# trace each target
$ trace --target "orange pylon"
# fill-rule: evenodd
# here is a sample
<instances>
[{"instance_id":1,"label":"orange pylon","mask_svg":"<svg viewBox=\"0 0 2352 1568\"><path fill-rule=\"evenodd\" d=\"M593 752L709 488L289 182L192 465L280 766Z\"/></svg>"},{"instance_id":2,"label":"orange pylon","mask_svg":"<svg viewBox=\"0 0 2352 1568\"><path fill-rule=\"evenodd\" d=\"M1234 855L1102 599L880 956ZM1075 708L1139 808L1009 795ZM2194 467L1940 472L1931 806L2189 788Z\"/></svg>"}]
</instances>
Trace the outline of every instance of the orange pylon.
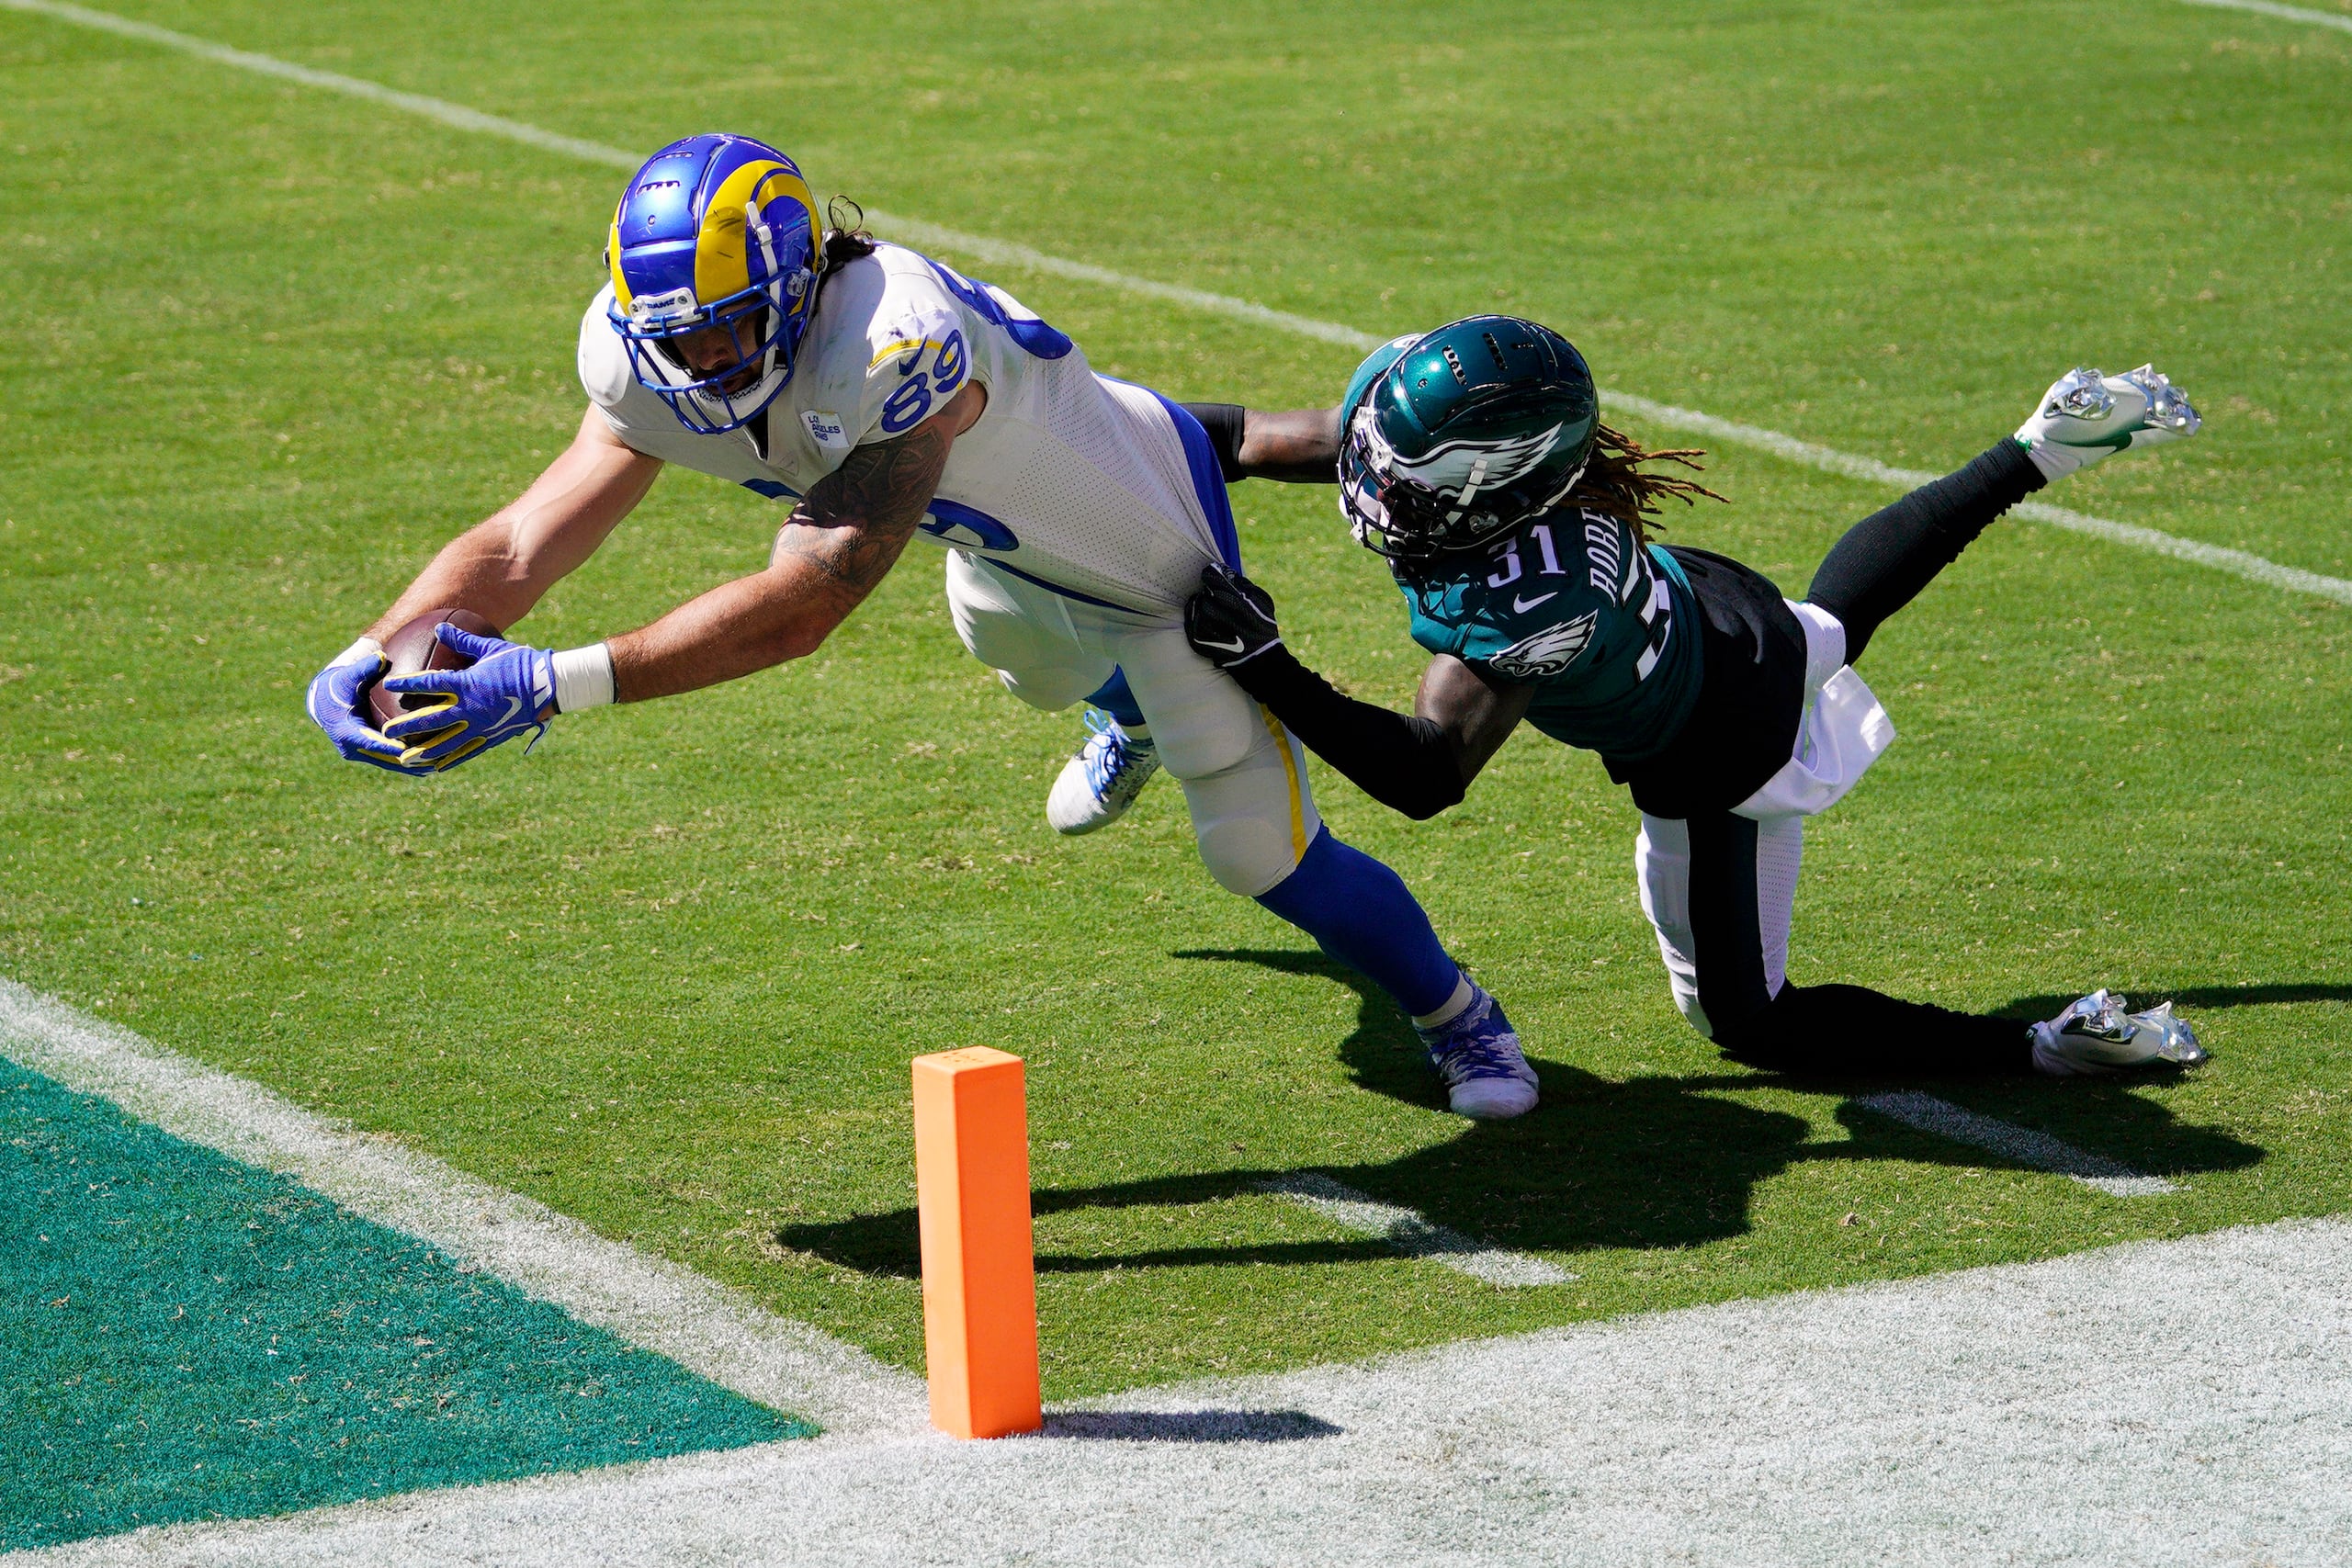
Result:
<instances>
[{"instance_id":1,"label":"orange pylon","mask_svg":"<svg viewBox=\"0 0 2352 1568\"><path fill-rule=\"evenodd\" d=\"M1037 1430L1042 1420L1023 1060L993 1048L975 1047L916 1057L912 1063L919 1212L931 1416L935 1426L957 1437L986 1438Z\"/></svg>"}]
</instances>

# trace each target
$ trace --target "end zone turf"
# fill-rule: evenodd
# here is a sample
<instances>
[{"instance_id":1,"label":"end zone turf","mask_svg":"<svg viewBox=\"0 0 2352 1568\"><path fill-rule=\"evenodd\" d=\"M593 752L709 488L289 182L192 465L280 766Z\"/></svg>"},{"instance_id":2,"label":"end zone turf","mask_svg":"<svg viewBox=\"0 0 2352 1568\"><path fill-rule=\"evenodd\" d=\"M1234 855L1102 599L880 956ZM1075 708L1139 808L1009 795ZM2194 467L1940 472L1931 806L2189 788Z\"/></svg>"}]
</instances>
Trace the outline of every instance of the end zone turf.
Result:
<instances>
[{"instance_id":1,"label":"end zone turf","mask_svg":"<svg viewBox=\"0 0 2352 1568\"><path fill-rule=\"evenodd\" d=\"M0 1209L9 1213L11 1237L0 1258L0 1551L180 1521L261 1516L356 1499L810 1436L813 1427L753 1403L561 1312L418 1240L355 1217L299 1185L128 1120L117 1109L0 1059Z\"/></svg>"}]
</instances>

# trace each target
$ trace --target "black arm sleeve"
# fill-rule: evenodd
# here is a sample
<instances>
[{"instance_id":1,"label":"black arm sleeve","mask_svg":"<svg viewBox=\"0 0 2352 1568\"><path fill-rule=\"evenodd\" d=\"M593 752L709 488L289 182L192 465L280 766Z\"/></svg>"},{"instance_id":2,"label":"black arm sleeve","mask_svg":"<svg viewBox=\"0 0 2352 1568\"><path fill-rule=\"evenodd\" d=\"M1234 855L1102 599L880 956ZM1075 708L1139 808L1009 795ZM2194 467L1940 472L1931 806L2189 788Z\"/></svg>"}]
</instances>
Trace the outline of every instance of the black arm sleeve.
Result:
<instances>
[{"instance_id":1,"label":"black arm sleeve","mask_svg":"<svg viewBox=\"0 0 2352 1568\"><path fill-rule=\"evenodd\" d=\"M1279 644L1227 671L1250 695L1264 705L1311 750L1379 802L1417 820L1432 817L1463 800L1465 791L1454 746L1436 721L1400 714L1343 695Z\"/></svg>"},{"instance_id":2,"label":"black arm sleeve","mask_svg":"<svg viewBox=\"0 0 2352 1568\"><path fill-rule=\"evenodd\" d=\"M1245 477L1240 468L1239 455L1242 443L1245 410L1242 405L1225 403L1193 403L1179 404L1203 425L1216 453L1223 479L1229 485Z\"/></svg>"}]
</instances>

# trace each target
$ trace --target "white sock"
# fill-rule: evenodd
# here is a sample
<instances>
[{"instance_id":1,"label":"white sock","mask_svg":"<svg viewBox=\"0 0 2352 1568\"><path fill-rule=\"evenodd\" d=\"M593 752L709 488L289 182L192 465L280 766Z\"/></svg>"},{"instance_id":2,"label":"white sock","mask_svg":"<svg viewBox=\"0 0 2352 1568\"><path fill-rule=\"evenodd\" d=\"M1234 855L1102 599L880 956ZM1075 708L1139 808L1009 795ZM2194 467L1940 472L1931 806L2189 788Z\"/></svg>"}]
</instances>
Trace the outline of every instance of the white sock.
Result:
<instances>
[{"instance_id":1,"label":"white sock","mask_svg":"<svg viewBox=\"0 0 2352 1568\"><path fill-rule=\"evenodd\" d=\"M2049 442L2030 440L2021 434L2017 439L2026 447L2029 457L2046 482L2053 482L2066 477L2086 464L2083 452ZM2095 455L2105 455L2094 448Z\"/></svg>"},{"instance_id":2,"label":"white sock","mask_svg":"<svg viewBox=\"0 0 2352 1568\"><path fill-rule=\"evenodd\" d=\"M1459 976L1455 988L1446 1001L1437 1010L1430 1014L1414 1016L1412 1021L1416 1027L1423 1030L1442 1027L1458 1017L1471 1005L1475 989L1465 975Z\"/></svg>"}]
</instances>

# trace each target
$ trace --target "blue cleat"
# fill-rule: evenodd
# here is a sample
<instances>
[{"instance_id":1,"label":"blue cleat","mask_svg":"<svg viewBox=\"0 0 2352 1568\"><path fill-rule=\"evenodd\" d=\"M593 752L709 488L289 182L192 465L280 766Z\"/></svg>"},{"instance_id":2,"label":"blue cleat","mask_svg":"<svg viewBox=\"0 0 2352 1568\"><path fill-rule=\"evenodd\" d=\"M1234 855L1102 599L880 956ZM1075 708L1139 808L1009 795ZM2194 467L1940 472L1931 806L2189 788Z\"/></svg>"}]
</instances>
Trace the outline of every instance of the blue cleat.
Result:
<instances>
[{"instance_id":1,"label":"blue cleat","mask_svg":"<svg viewBox=\"0 0 2352 1568\"><path fill-rule=\"evenodd\" d=\"M1064 835L1082 835L1110 824L1123 815L1161 764L1153 743L1130 738L1109 715L1090 708L1084 718L1091 736L1079 751L1063 768L1050 792L1046 808L1049 825Z\"/></svg>"},{"instance_id":2,"label":"blue cleat","mask_svg":"<svg viewBox=\"0 0 2352 1568\"><path fill-rule=\"evenodd\" d=\"M1472 1000L1461 1014L1444 1025L1418 1030L1431 1065L1449 1091L1450 1108L1457 1114L1478 1120L1502 1120L1522 1115L1538 1102L1538 1077L1523 1056L1518 1036L1495 998L1474 982Z\"/></svg>"}]
</instances>

